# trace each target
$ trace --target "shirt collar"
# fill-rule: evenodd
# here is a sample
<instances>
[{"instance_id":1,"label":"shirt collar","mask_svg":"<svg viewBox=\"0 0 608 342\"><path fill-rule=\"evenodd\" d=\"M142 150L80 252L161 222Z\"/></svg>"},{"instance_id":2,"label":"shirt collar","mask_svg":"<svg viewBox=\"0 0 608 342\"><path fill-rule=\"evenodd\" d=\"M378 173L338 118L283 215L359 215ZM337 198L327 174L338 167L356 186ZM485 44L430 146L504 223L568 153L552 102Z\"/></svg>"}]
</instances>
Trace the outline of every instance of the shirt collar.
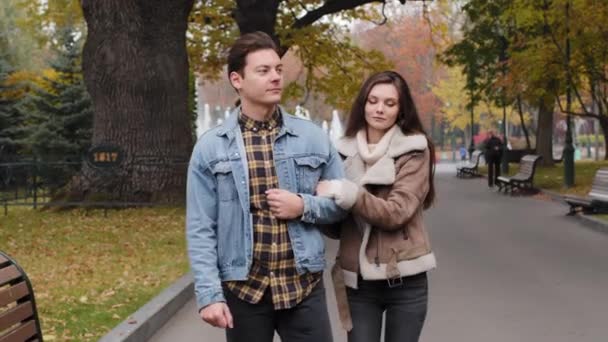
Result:
<instances>
[{"instance_id":1,"label":"shirt collar","mask_svg":"<svg viewBox=\"0 0 608 342\"><path fill-rule=\"evenodd\" d=\"M259 131L269 131L281 126L282 122L282 117L277 108L273 113L268 119L261 121L255 120L249 117L241 111L239 114L238 120L240 127L244 130L248 130L256 132Z\"/></svg>"}]
</instances>

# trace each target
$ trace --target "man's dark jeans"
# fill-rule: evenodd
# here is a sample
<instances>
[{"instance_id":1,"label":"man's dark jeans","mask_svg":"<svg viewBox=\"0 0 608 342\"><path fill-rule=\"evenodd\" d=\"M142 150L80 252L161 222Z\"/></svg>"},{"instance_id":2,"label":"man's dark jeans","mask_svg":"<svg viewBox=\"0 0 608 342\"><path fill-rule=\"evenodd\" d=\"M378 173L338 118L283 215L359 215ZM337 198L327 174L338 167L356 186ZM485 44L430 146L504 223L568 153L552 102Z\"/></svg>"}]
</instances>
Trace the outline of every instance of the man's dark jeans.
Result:
<instances>
[{"instance_id":1,"label":"man's dark jeans","mask_svg":"<svg viewBox=\"0 0 608 342\"><path fill-rule=\"evenodd\" d=\"M493 187L496 183L496 179L500 176L500 159L496 160L490 160L487 162L488 172L488 185L489 187Z\"/></svg>"},{"instance_id":2,"label":"man's dark jeans","mask_svg":"<svg viewBox=\"0 0 608 342\"><path fill-rule=\"evenodd\" d=\"M283 310L274 310L269 289L258 304L251 304L241 300L228 289L224 288L227 304L233 316L235 328L226 330L227 342L272 342L275 330L279 333L282 342L333 342L324 287L322 279L306 298L294 308Z\"/></svg>"},{"instance_id":3,"label":"man's dark jeans","mask_svg":"<svg viewBox=\"0 0 608 342\"><path fill-rule=\"evenodd\" d=\"M428 285L426 273L403 278L402 284L396 285L393 281L392 288L386 280L365 281L359 278L357 290L346 287L352 320L353 328L348 335L348 342L380 342L383 312L386 312L385 342L414 342L418 341L426 317L428 302Z\"/></svg>"}]
</instances>

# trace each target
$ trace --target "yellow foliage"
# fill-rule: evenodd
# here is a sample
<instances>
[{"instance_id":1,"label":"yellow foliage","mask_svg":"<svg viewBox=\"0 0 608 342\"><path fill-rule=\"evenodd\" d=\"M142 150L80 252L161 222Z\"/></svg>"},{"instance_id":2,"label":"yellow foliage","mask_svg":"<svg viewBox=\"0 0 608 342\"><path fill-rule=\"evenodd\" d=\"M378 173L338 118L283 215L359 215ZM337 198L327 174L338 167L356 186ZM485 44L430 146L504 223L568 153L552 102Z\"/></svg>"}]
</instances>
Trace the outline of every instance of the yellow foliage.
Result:
<instances>
[{"instance_id":1,"label":"yellow foliage","mask_svg":"<svg viewBox=\"0 0 608 342\"><path fill-rule=\"evenodd\" d=\"M469 100L469 95L465 90L466 80L461 68L457 67L447 68L446 77L440 80L437 85L433 87L433 93L439 98L442 103L442 111L446 120L452 129L458 128L464 131L471 123L471 118L470 111L467 107ZM496 129L498 126L498 121L503 119L503 109L487 102L482 102L474 107L474 116L475 124L480 124L483 129ZM507 108L507 120L510 122L519 122L519 115L510 108Z\"/></svg>"}]
</instances>

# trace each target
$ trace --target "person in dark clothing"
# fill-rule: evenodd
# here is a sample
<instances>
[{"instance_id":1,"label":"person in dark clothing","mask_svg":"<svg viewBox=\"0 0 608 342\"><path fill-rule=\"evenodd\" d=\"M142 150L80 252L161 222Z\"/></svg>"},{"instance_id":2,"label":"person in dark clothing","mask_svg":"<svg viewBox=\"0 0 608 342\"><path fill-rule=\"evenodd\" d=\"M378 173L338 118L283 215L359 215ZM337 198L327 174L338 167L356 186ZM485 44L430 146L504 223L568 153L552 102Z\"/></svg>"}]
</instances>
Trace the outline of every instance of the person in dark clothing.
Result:
<instances>
[{"instance_id":1,"label":"person in dark clothing","mask_svg":"<svg viewBox=\"0 0 608 342\"><path fill-rule=\"evenodd\" d=\"M500 138L496 137L493 131L489 131L488 138L484 142L484 155L488 169L488 186L493 187L497 179L500 175L500 164L502 157L503 143Z\"/></svg>"}]
</instances>

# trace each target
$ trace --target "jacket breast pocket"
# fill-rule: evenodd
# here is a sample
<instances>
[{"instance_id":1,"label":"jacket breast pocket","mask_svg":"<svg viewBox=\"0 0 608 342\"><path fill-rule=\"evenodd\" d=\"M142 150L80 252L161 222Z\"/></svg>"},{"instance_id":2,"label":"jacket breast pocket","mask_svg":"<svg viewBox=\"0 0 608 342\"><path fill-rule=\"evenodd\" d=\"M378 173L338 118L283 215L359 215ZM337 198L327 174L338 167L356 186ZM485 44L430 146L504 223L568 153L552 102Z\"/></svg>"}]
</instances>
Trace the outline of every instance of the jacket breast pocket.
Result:
<instances>
[{"instance_id":1,"label":"jacket breast pocket","mask_svg":"<svg viewBox=\"0 0 608 342\"><path fill-rule=\"evenodd\" d=\"M212 171L216 178L217 182L217 189L218 197L220 201L232 201L238 197L237 191L230 162L226 161L220 161L213 167Z\"/></svg>"},{"instance_id":2,"label":"jacket breast pocket","mask_svg":"<svg viewBox=\"0 0 608 342\"><path fill-rule=\"evenodd\" d=\"M315 156L302 157L294 158L298 185L298 189L299 193L314 194L316 186L322 174L323 168L326 163L325 159Z\"/></svg>"}]
</instances>

